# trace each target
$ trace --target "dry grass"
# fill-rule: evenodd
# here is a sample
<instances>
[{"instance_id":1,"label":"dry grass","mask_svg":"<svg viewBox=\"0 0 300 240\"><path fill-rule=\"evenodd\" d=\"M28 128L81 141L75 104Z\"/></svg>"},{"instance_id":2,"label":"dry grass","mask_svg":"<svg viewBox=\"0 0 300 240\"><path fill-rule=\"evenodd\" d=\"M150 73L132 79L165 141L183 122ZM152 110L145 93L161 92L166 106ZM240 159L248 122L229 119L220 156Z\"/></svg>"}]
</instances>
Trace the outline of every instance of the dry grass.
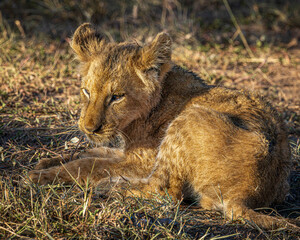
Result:
<instances>
[{"instance_id":1,"label":"dry grass","mask_svg":"<svg viewBox=\"0 0 300 240\"><path fill-rule=\"evenodd\" d=\"M45 1L36 8L37 1L20 1L21 6L16 10L5 0L0 6L6 9L0 17L0 187L0 239L32 238L37 239L153 239L157 238L186 239L297 239L297 234L283 230L266 232L248 223L237 222L226 222L221 214L202 210L196 207L177 203L166 197L155 196L151 199L125 197L114 188L104 195L102 189L76 185L70 186L57 185L49 186L23 185L22 180L35 163L42 157L50 157L90 146L85 140L78 145L77 140L81 135L75 126L80 111L79 96L80 77L76 74L76 64L67 43L68 39L77 24L97 16L87 1L83 1L85 11L79 11L79 3L75 1ZM174 50L173 61L192 70L211 83L258 91L271 101L283 116L288 126L294 161L294 170L291 176L291 194L282 206L272 206L278 211L265 209L266 212L300 220L300 102L299 49L293 45L293 35L289 42L280 38L276 44L256 38L252 41L251 34L245 33L254 57L249 56L243 44L238 41L234 26L227 31L226 24L232 24L229 17L222 29L216 18L202 28L197 24L199 20L195 12L186 11L187 1L183 1L182 6L176 1L166 1L165 5L151 1L143 5L138 5L137 16L131 10L135 9L135 2L123 6L121 1L115 1L123 13L117 16L114 9L107 8L102 14L102 28L108 38L120 40L134 38L138 41L150 41L154 34L162 29L168 29L174 40ZM236 18L251 33L251 16L261 22L263 6L258 5L260 11L253 12L244 19ZM206 9L216 8L220 13L220 20L225 9L222 2L214 1L202 7ZM266 27L271 35L266 34L266 40L276 31L276 23L280 26L285 22L275 17L274 25ZM297 16L278 8L279 12L286 14L293 22ZM10 12L19 11L19 19L13 18ZM47 22L54 13L58 18ZM235 7L231 5L234 14L238 13ZM287 25L293 30L292 22ZM219 41L213 36L221 36ZM195 10L200 7L195 3Z\"/></svg>"}]
</instances>

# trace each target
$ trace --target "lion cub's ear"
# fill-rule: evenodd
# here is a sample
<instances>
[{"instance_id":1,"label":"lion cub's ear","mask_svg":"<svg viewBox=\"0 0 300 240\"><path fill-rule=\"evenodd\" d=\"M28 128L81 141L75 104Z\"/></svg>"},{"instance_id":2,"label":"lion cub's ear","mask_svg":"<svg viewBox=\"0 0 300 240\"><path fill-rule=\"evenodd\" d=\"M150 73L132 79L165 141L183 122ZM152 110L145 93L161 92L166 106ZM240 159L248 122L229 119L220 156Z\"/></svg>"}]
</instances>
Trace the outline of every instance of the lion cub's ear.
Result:
<instances>
[{"instance_id":1,"label":"lion cub's ear","mask_svg":"<svg viewBox=\"0 0 300 240\"><path fill-rule=\"evenodd\" d=\"M151 43L145 46L141 49L139 58L138 67L141 70L146 70L152 68L158 68L162 65L171 61L171 56L172 50L171 52L172 41L170 37L167 33L161 32L163 33L159 33Z\"/></svg>"},{"instance_id":2,"label":"lion cub's ear","mask_svg":"<svg viewBox=\"0 0 300 240\"><path fill-rule=\"evenodd\" d=\"M170 37L167 33L159 33L156 37L151 43L141 48L138 54L138 57L135 63L136 68L136 72L139 77L147 87L151 90L155 89L155 85L160 83L172 66L171 59L171 53L172 53L171 49L172 41Z\"/></svg>"},{"instance_id":3,"label":"lion cub's ear","mask_svg":"<svg viewBox=\"0 0 300 240\"><path fill-rule=\"evenodd\" d=\"M99 33L97 33L90 23L84 23L77 28L72 38L70 45L77 55L78 59L82 61L88 61L93 54L94 53L99 50L104 43L105 40L102 37Z\"/></svg>"}]
</instances>

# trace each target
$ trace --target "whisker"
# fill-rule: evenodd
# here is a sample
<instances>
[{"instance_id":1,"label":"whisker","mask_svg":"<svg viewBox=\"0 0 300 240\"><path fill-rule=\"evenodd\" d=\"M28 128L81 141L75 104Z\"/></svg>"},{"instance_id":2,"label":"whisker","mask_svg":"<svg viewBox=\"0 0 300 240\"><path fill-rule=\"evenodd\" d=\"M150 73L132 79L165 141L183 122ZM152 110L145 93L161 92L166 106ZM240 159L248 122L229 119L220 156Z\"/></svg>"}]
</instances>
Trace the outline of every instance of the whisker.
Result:
<instances>
[{"instance_id":1,"label":"whisker","mask_svg":"<svg viewBox=\"0 0 300 240\"><path fill-rule=\"evenodd\" d=\"M132 142L131 138L123 131L117 128L115 129L121 136L122 137L128 140L128 142Z\"/></svg>"}]
</instances>

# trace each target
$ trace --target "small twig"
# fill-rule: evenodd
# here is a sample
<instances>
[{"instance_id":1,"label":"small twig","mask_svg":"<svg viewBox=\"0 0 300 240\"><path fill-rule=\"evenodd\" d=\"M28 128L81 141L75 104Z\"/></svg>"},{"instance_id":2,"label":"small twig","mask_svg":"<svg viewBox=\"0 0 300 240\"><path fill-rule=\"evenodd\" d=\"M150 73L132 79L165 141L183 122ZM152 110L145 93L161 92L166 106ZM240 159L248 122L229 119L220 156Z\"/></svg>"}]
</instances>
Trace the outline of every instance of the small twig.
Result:
<instances>
[{"instance_id":1,"label":"small twig","mask_svg":"<svg viewBox=\"0 0 300 240\"><path fill-rule=\"evenodd\" d=\"M256 68L255 71L260 73L262 75L263 79L264 79L271 85L277 85L274 83L275 82L271 80L261 69L262 68Z\"/></svg>"},{"instance_id":2,"label":"small twig","mask_svg":"<svg viewBox=\"0 0 300 240\"><path fill-rule=\"evenodd\" d=\"M250 58L252 59L247 58L243 59L239 59L238 62L243 63L260 63L264 62L269 63L277 63L280 61L276 58L272 58L266 57L268 58Z\"/></svg>"},{"instance_id":3,"label":"small twig","mask_svg":"<svg viewBox=\"0 0 300 240\"><path fill-rule=\"evenodd\" d=\"M38 148L40 149L51 153L57 156L60 156L63 160L63 158L62 154L60 154L46 148L47 147L41 147L43 148Z\"/></svg>"},{"instance_id":4,"label":"small twig","mask_svg":"<svg viewBox=\"0 0 300 240\"><path fill-rule=\"evenodd\" d=\"M248 43L235 17L229 5L227 0L223 0L225 6L229 14L234 25L239 33L239 35L248 53L251 58L255 57L254 56L254 55L248 44Z\"/></svg>"},{"instance_id":5,"label":"small twig","mask_svg":"<svg viewBox=\"0 0 300 240\"><path fill-rule=\"evenodd\" d=\"M260 63L258 67L257 68L257 69L261 69L267 62L268 58L267 56L264 61Z\"/></svg>"},{"instance_id":6,"label":"small twig","mask_svg":"<svg viewBox=\"0 0 300 240\"><path fill-rule=\"evenodd\" d=\"M26 35L25 32L22 26L20 21L19 20L15 20L15 24L20 32L23 39L24 37L25 39Z\"/></svg>"},{"instance_id":7,"label":"small twig","mask_svg":"<svg viewBox=\"0 0 300 240\"><path fill-rule=\"evenodd\" d=\"M19 235L12 231L0 226L0 230L1 229L8 232L17 237L21 239L33 239L31 238Z\"/></svg>"},{"instance_id":8,"label":"small twig","mask_svg":"<svg viewBox=\"0 0 300 240\"><path fill-rule=\"evenodd\" d=\"M56 130L65 129L61 127L62 128L56 128L40 127L31 127L29 128L15 128L7 129L7 131L31 131L46 130Z\"/></svg>"}]
</instances>

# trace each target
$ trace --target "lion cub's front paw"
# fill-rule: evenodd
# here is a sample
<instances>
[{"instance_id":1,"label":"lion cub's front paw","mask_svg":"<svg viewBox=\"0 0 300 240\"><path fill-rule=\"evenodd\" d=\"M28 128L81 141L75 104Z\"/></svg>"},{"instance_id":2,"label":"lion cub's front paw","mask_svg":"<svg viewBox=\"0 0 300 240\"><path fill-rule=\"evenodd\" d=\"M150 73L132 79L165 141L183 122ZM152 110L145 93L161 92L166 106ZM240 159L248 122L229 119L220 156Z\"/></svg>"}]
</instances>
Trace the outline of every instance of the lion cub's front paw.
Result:
<instances>
[{"instance_id":1,"label":"lion cub's front paw","mask_svg":"<svg viewBox=\"0 0 300 240\"><path fill-rule=\"evenodd\" d=\"M39 160L39 161L34 168L35 170L39 170L48 168L52 166L53 166L54 162L53 164L53 159L51 158L43 158Z\"/></svg>"},{"instance_id":2,"label":"lion cub's front paw","mask_svg":"<svg viewBox=\"0 0 300 240\"><path fill-rule=\"evenodd\" d=\"M43 185L53 183L54 179L55 181L56 174L54 175L50 172L47 170L33 170L28 173L28 175L29 177L32 182L37 183Z\"/></svg>"},{"instance_id":3,"label":"lion cub's front paw","mask_svg":"<svg viewBox=\"0 0 300 240\"><path fill-rule=\"evenodd\" d=\"M53 158L44 158L40 159L38 163L36 165L34 169L37 170L47 169L51 167L58 166L62 165L60 164L66 162L66 160L62 157L55 157ZM68 158L68 157L69 156L65 157Z\"/></svg>"},{"instance_id":4,"label":"lion cub's front paw","mask_svg":"<svg viewBox=\"0 0 300 240\"><path fill-rule=\"evenodd\" d=\"M71 155L69 154L64 154L61 156L59 156L51 158L44 158L40 159L38 163L36 165L34 169L37 170L47 169L52 167L59 166L63 163L63 164L72 160L76 160L78 157L80 153L76 153Z\"/></svg>"}]
</instances>

